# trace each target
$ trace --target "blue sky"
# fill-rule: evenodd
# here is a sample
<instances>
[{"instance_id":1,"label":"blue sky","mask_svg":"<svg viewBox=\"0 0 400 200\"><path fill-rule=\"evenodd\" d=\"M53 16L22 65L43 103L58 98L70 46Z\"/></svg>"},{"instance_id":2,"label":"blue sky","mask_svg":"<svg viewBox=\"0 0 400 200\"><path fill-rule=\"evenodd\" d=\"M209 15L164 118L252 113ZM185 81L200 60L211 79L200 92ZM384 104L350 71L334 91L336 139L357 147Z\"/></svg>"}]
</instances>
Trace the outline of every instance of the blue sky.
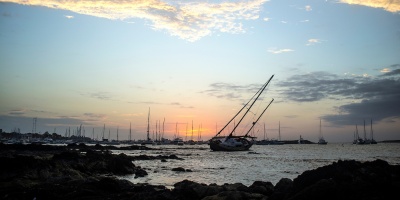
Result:
<instances>
[{"instance_id":1,"label":"blue sky","mask_svg":"<svg viewBox=\"0 0 400 200\"><path fill-rule=\"evenodd\" d=\"M253 93L255 88L263 84L272 74L276 75L268 89L266 100L274 98L274 102L261 121L267 124L270 139L277 136L278 123L281 122L282 139L297 139L300 135L312 141L318 140L319 118L323 119L323 130L326 140L336 142L351 142L356 125L373 119L375 136L377 140L399 139L400 93L400 1L394 1L297 1L252 0L244 1L70 1L4 1L0 0L0 102L0 128L8 132L18 127L23 133L32 131L32 119L38 117L37 128L41 133L55 130L62 135L68 127L76 127L81 124L100 133L104 123L114 134L119 127L121 138L126 140L130 122L136 139L145 139L148 109L151 108L151 123L154 130L156 122L167 118L167 137L172 138L176 132L174 124L179 123L180 133L185 132L185 124L194 121L195 127L201 125L205 140L215 134L215 126L220 129Z\"/></svg>"}]
</instances>

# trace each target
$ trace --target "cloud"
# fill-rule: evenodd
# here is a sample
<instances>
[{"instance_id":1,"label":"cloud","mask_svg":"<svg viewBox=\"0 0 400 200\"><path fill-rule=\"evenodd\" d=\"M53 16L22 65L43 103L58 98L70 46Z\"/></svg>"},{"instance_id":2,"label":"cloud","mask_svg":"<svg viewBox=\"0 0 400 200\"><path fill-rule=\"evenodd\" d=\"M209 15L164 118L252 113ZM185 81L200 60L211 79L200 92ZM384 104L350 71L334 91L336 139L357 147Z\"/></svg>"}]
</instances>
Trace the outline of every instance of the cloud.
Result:
<instances>
[{"instance_id":1,"label":"cloud","mask_svg":"<svg viewBox=\"0 0 400 200\"><path fill-rule=\"evenodd\" d=\"M374 8L381 8L387 11L392 12L400 12L400 1L398 0L339 0L340 3L344 3L349 4L366 6Z\"/></svg>"},{"instance_id":2,"label":"cloud","mask_svg":"<svg viewBox=\"0 0 400 200\"><path fill-rule=\"evenodd\" d=\"M239 85L219 82L217 83L213 83L209 85L210 89L201 92L213 97L230 100L237 100L241 101L245 100L249 98L248 94L253 94L257 92L260 88L262 86L257 84ZM241 96L243 95L241 94L245 95L247 96Z\"/></svg>"},{"instance_id":3,"label":"cloud","mask_svg":"<svg viewBox=\"0 0 400 200\"><path fill-rule=\"evenodd\" d=\"M68 19L73 19L75 17L70 15L66 15L63 17L66 17Z\"/></svg>"},{"instance_id":4,"label":"cloud","mask_svg":"<svg viewBox=\"0 0 400 200\"><path fill-rule=\"evenodd\" d=\"M16 115L17 116L26 114L26 110L12 110L7 113L10 115Z\"/></svg>"},{"instance_id":5,"label":"cloud","mask_svg":"<svg viewBox=\"0 0 400 200\"><path fill-rule=\"evenodd\" d=\"M395 76L400 75L400 69L396 69L392 71L390 71L384 72L386 73L380 76Z\"/></svg>"},{"instance_id":6,"label":"cloud","mask_svg":"<svg viewBox=\"0 0 400 200\"><path fill-rule=\"evenodd\" d=\"M50 7L48 8L68 10L76 13L115 20L144 19L150 21L153 29L158 30L167 31L170 35L178 37L185 40L193 42L211 34L214 31L236 34L246 32L241 21L248 20L254 20L259 18L259 13L263 4L269 0L252 0L233 2L212 3L200 1L193 2L181 1L175 1L171 2L160 0L105 0L101 1L83 0L79 1L73 0L66 0L62 1L54 0L49 0L45 1L39 0L10 0L10 2L26 5Z\"/></svg>"},{"instance_id":7,"label":"cloud","mask_svg":"<svg viewBox=\"0 0 400 200\"><path fill-rule=\"evenodd\" d=\"M294 75L286 80L277 83L279 92L288 100L298 102L314 102L329 99L333 100L342 99L346 99L353 102L339 105L335 108L338 114L334 115L327 115L322 117L333 124L344 125L354 124L354 119L373 118L377 120L394 117L400 117L400 106L398 106L398 99L400 99L400 78L382 78L381 76L376 78L359 76L347 77L341 77L337 75L325 72L313 72L311 73Z\"/></svg>"},{"instance_id":8,"label":"cloud","mask_svg":"<svg viewBox=\"0 0 400 200\"><path fill-rule=\"evenodd\" d=\"M265 21L269 21L271 19L266 17L262 19Z\"/></svg>"},{"instance_id":9,"label":"cloud","mask_svg":"<svg viewBox=\"0 0 400 200\"><path fill-rule=\"evenodd\" d=\"M312 9L310 5L306 5L305 8L306 11L312 11Z\"/></svg>"},{"instance_id":10,"label":"cloud","mask_svg":"<svg viewBox=\"0 0 400 200\"><path fill-rule=\"evenodd\" d=\"M84 96L89 96L89 97L101 100L112 100L112 96L107 92L94 92L90 93L82 94Z\"/></svg>"},{"instance_id":11,"label":"cloud","mask_svg":"<svg viewBox=\"0 0 400 200\"><path fill-rule=\"evenodd\" d=\"M383 76L395 76L400 75L400 64L394 64L389 67L394 68L399 68L397 69L392 70L389 68L385 68L379 71L385 74L380 75Z\"/></svg>"},{"instance_id":12,"label":"cloud","mask_svg":"<svg viewBox=\"0 0 400 200\"><path fill-rule=\"evenodd\" d=\"M89 113L84 113L84 116L91 118L101 119L105 119L107 116L103 114L99 114Z\"/></svg>"},{"instance_id":13,"label":"cloud","mask_svg":"<svg viewBox=\"0 0 400 200\"><path fill-rule=\"evenodd\" d=\"M321 40L319 39L311 38L313 39L309 39L307 44L306 45L308 46L316 44L321 43Z\"/></svg>"},{"instance_id":14,"label":"cloud","mask_svg":"<svg viewBox=\"0 0 400 200\"><path fill-rule=\"evenodd\" d=\"M294 51L295 50L289 49L277 49L279 50L272 48L271 47L268 51L269 53L278 54L290 52Z\"/></svg>"}]
</instances>

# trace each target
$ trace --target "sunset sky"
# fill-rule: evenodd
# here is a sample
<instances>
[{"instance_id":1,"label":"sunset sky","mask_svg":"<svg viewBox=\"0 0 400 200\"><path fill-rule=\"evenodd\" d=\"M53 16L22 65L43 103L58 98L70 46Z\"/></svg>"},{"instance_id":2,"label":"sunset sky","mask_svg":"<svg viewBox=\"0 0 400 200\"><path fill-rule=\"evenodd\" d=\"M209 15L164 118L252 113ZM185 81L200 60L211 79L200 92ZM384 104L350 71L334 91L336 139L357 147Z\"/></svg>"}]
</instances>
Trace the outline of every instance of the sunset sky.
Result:
<instances>
[{"instance_id":1,"label":"sunset sky","mask_svg":"<svg viewBox=\"0 0 400 200\"><path fill-rule=\"evenodd\" d=\"M20 128L21 133L32 132L33 118L37 118L36 132L55 131L63 136L68 127L75 129L82 124L85 128L87 136L91 137L93 128L99 137L104 125L112 134L112 139L116 139L116 130L119 129L119 139L128 139L129 124L132 123L132 139L145 139L149 107L151 132L155 131L157 120L162 124L165 117L165 137L172 139L176 131L177 123L180 136L185 136L187 123L191 133L192 120L196 138L200 125L203 141L211 138L271 76L275 75L263 99L268 102L274 97L274 101L255 129L259 138L263 138L263 126L265 122L268 138L278 138L278 125L280 121L282 140L294 140L300 137L314 142L318 141L319 123L321 118L323 135L328 142L352 142L356 124L362 134L365 119L368 137L370 130L370 121L373 121L374 138L379 141L384 140L400 139L400 0L242 0L226 1L220 0L198 1L184 0L62 0L0 0L0 129L7 132Z\"/></svg>"}]
</instances>

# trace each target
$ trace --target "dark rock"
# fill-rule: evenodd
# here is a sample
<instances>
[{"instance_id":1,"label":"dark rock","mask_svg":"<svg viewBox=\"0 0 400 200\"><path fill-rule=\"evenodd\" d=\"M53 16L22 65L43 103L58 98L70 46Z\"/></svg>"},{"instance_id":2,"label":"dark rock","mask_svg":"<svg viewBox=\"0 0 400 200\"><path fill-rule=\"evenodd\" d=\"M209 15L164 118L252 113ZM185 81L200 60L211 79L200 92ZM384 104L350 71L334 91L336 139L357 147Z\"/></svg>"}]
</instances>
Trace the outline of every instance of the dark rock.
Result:
<instances>
[{"instance_id":1,"label":"dark rock","mask_svg":"<svg viewBox=\"0 0 400 200\"><path fill-rule=\"evenodd\" d=\"M274 192L271 196L270 199L274 200L279 199L283 199L288 196L288 194L292 191L293 185L293 181L290 179L286 178L282 178L276 185L274 188Z\"/></svg>"},{"instance_id":2,"label":"dark rock","mask_svg":"<svg viewBox=\"0 0 400 200\"><path fill-rule=\"evenodd\" d=\"M252 193L259 193L264 195L269 196L274 192L274 187L272 183L271 182L255 181L249 188Z\"/></svg>"},{"instance_id":3,"label":"dark rock","mask_svg":"<svg viewBox=\"0 0 400 200\"><path fill-rule=\"evenodd\" d=\"M176 167L178 168L172 168L172 171L185 172L185 169L181 167Z\"/></svg>"},{"instance_id":4,"label":"dark rock","mask_svg":"<svg viewBox=\"0 0 400 200\"><path fill-rule=\"evenodd\" d=\"M201 184L187 180L185 180L174 184L174 189L172 190L172 194L178 199L191 199L195 200L198 199L202 199L207 196L210 196L215 195L223 191L223 187L214 185L212 186L208 186L204 184Z\"/></svg>"},{"instance_id":5,"label":"dark rock","mask_svg":"<svg viewBox=\"0 0 400 200\"><path fill-rule=\"evenodd\" d=\"M224 184L223 186L225 190L230 191L241 191L248 192L250 191L249 188L241 183L236 183L232 184Z\"/></svg>"},{"instance_id":6,"label":"dark rock","mask_svg":"<svg viewBox=\"0 0 400 200\"><path fill-rule=\"evenodd\" d=\"M250 193L239 191L226 191L222 192L217 194L218 195L208 196L202 199L203 200L250 200L248 199L255 200L267 200L267 197L261 194L255 193Z\"/></svg>"}]
</instances>

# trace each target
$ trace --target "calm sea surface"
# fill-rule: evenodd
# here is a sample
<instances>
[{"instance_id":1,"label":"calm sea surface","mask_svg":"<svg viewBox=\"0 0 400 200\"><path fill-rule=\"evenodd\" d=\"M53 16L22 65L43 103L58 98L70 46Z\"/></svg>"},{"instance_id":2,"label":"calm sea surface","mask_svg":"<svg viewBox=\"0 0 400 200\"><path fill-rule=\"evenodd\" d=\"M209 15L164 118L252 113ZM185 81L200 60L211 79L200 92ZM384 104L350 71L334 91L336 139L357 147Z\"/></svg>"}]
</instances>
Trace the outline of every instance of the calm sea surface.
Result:
<instances>
[{"instance_id":1,"label":"calm sea surface","mask_svg":"<svg viewBox=\"0 0 400 200\"><path fill-rule=\"evenodd\" d=\"M235 183L239 182L249 186L256 180L269 181L275 185L281 178L288 178L293 179L303 172L307 170L315 169L322 166L328 165L339 160L372 161L378 159L384 160L391 164L400 164L400 144L379 143L375 145L330 144L324 145L309 144L275 145L253 145L250 151L238 152L215 152L210 150L208 145L193 145L177 146L171 145L149 146L157 150L115 151L113 153L124 153L130 155L175 155L185 160L167 159L167 163L159 160L152 160L134 161L134 165L143 167L149 175L145 177L136 178L132 175L120 177L135 183L148 183L154 185L164 185L171 188L175 183L186 179L201 183L209 184L214 183L220 185L226 183ZM177 167L181 167L192 170L192 172L177 172L170 170Z\"/></svg>"}]
</instances>

